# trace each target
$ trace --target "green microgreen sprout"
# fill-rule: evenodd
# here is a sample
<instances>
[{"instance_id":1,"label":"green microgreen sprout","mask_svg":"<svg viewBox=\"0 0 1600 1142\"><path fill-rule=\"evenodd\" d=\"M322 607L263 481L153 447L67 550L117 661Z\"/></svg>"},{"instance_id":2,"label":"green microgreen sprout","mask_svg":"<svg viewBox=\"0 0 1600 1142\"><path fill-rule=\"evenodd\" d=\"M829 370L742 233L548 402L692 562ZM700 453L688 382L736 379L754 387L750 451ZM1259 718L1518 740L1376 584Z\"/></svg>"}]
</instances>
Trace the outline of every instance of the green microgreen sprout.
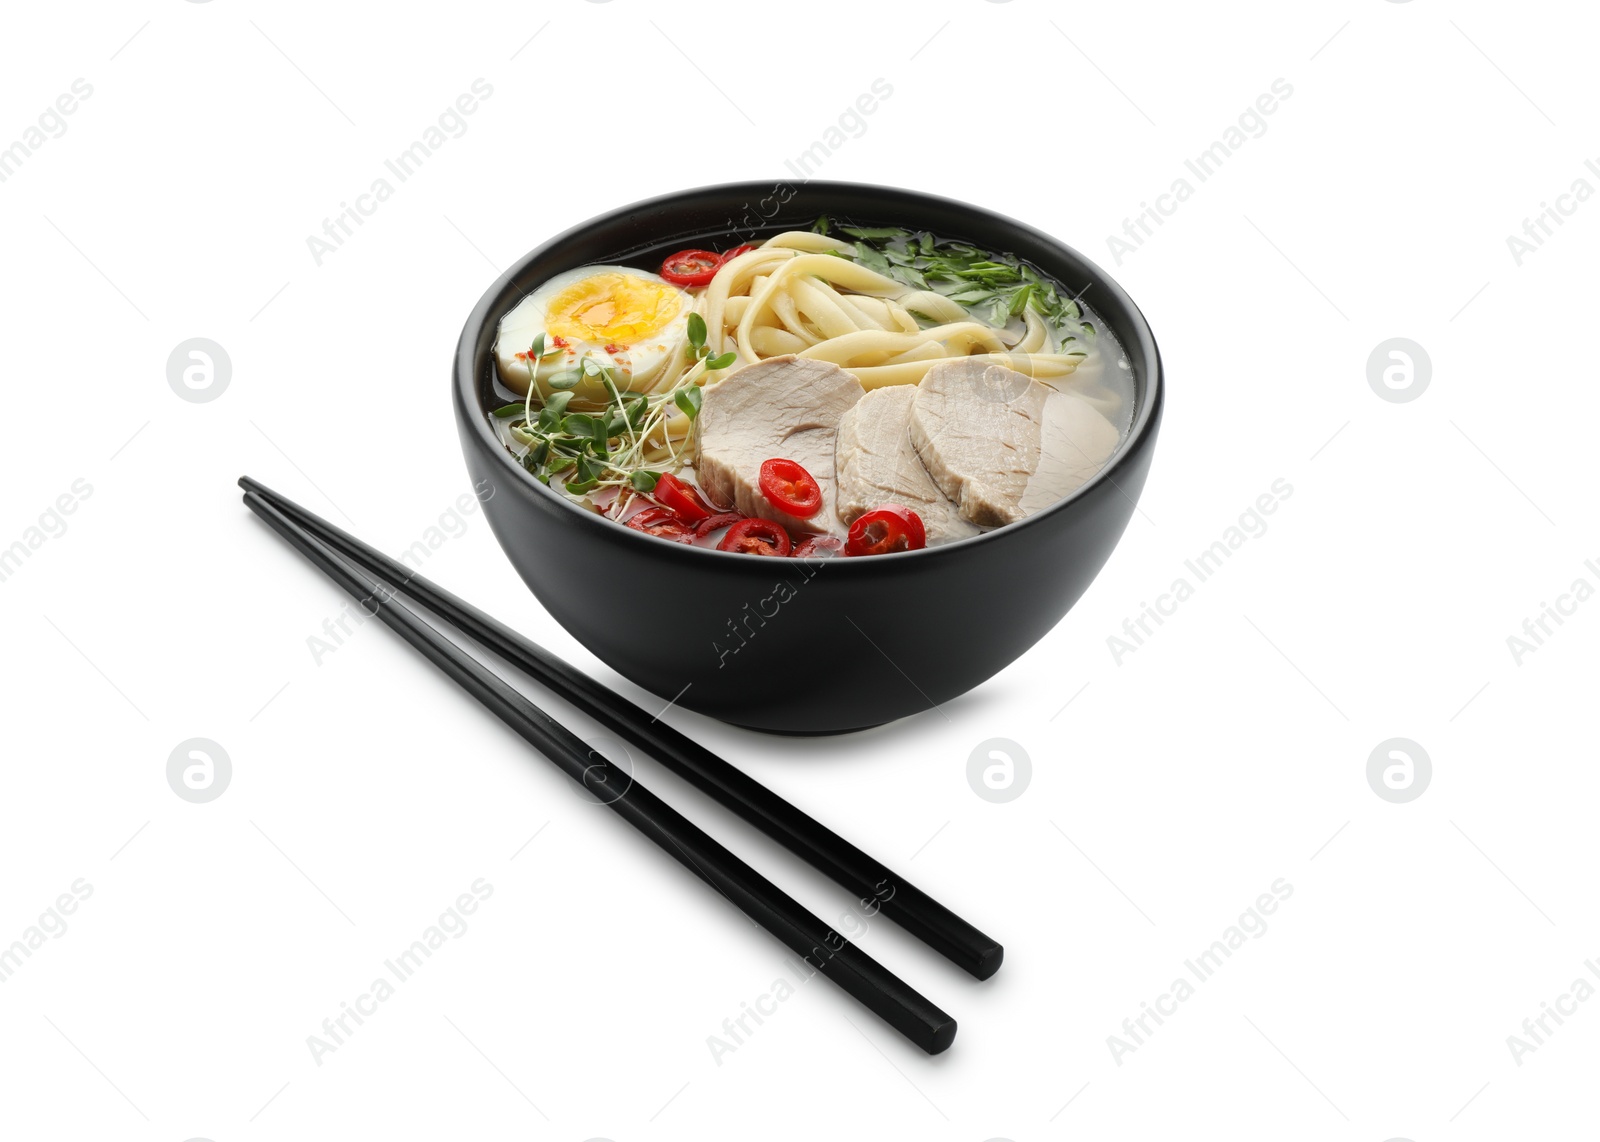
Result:
<instances>
[{"instance_id":1,"label":"green microgreen sprout","mask_svg":"<svg viewBox=\"0 0 1600 1142\"><path fill-rule=\"evenodd\" d=\"M543 334L536 337L528 353L532 383L523 402L494 409L494 418L510 421L508 433L522 449L518 459L536 479L591 507L590 494L614 488L619 500L619 511L633 495L653 492L661 476L662 460L674 471L682 462L664 426L677 411L694 423L702 404L702 386L709 372L730 367L737 358L732 351L713 356L707 343L707 327L701 315L691 314L686 327L690 368L664 393L647 393L620 388L615 367L599 354L586 353L574 363L542 376L536 375L538 364L559 350L547 349ZM605 392L604 405L586 395L577 408L571 408L581 384L583 393Z\"/></svg>"},{"instance_id":2,"label":"green microgreen sprout","mask_svg":"<svg viewBox=\"0 0 1600 1142\"><path fill-rule=\"evenodd\" d=\"M730 351L710 358L710 347L706 344L707 328L703 317L697 313L691 313L687 321L688 355L691 362L705 361L705 371L725 369L736 361L736 354Z\"/></svg>"}]
</instances>

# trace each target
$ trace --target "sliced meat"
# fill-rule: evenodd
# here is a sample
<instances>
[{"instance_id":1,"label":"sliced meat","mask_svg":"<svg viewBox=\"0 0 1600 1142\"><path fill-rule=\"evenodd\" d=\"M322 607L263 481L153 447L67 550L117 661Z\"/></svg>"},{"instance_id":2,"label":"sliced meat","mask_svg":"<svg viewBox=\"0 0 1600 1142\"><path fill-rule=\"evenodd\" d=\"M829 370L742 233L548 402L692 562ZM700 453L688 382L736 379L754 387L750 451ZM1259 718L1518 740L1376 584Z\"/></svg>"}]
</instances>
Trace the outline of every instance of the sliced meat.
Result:
<instances>
[{"instance_id":1,"label":"sliced meat","mask_svg":"<svg viewBox=\"0 0 1600 1142\"><path fill-rule=\"evenodd\" d=\"M717 504L729 505L744 514L772 519L794 531L843 535L844 529L836 512L835 441L841 417L865 394L860 382L851 374L832 363L783 355L749 366L705 390L698 421L699 449L696 472L700 485ZM787 458L801 465L817 480L822 492L822 508L809 519L799 519L773 508L758 487L760 464L771 458Z\"/></svg>"},{"instance_id":2,"label":"sliced meat","mask_svg":"<svg viewBox=\"0 0 1600 1142\"><path fill-rule=\"evenodd\" d=\"M980 529L960 518L957 507L938 487L917 454L910 435L910 416L919 389L913 385L891 385L870 391L844 414L839 427L836 456L838 517L846 526L868 511L887 503L897 503L914 511L922 518L929 543L976 535Z\"/></svg>"},{"instance_id":3,"label":"sliced meat","mask_svg":"<svg viewBox=\"0 0 1600 1142\"><path fill-rule=\"evenodd\" d=\"M1102 469L1118 446L1121 436L1119 430L1093 403L1074 392L1057 390L1046 384L1041 385L1049 392L1044 401L1040 458L1018 505L1024 517L1040 511L1075 491Z\"/></svg>"},{"instance_id":4,"label":"sliced meat","mask_svg":"<svg viewBox=\"0 0 1600 1142\"><path fill-rule=\"evenodd\" d=\"M960 359L935 364L920 383L910 417L911 438L917 452L937 486L958 505L960 517L981 526L998 526L1019 520L1069 494L1098 472L1119 442L1117 429L1087 401L1004 367L974 360Z\"/></svg>"}]
</instances>

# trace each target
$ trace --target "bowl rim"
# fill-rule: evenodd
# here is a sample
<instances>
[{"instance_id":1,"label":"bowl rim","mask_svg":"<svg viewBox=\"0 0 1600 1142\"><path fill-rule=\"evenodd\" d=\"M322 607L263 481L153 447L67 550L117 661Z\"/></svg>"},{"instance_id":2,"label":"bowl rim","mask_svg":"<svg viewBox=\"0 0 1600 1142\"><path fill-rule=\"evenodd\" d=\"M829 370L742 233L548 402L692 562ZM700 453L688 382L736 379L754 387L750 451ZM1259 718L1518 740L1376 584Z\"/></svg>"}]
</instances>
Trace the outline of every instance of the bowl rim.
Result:
<instances>
[{"instance_id":1,"label":"bowl rim","mask_svg":"<svg viewBox=\"0 0 1600 1142\"><path fill-rule=\"evenodd\" d=\"M1164 399L1164 376L1159 349L1147 318L1120 284L1098 264L1056 237L1007 215L954 198L886 184L804 179L799 183L809 191L892 195L986 217L1079 260L1092 279L1133 322L1130 331L1150 365L1147 376L1136 376L1138 406L1128 432L1108 462L1093 477L1050 506L1019 521L946 543L862 559L826 558L829 567L872 567L916 559L929 560L1040 526L1103 483L1119 488L1115 476L1155 431ZM757 195L787 181L770 179L716 184L669 192L610 209L567 228L528 252L494 280L470 312L457 344L452 379L459 410L476 410L471 428L476 441L498 457L493 461L522 487L588 522L577 526L603 526L615 542L648 544L640 553L655 552L658 557L715 558L725 567L727 558L766 563L770 557L668 542L626 527L574 503L531 478L494 433L478 393L476 343L492 312L508 288L530 265L597 224L669 208L699 197L714 194ZM1104 317L1108 307L1101 303L1094 308Z\"/></svg>"}]
</instances>

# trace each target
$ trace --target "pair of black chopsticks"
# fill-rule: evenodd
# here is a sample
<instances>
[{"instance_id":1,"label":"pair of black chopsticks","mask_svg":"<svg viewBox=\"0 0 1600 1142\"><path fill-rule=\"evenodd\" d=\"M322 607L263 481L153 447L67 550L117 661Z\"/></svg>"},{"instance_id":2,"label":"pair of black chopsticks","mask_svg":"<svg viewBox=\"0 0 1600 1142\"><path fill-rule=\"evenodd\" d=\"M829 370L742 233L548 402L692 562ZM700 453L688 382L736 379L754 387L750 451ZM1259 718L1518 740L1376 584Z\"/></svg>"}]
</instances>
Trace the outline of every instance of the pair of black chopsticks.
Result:
<instances>
[{"instance_id":1,"label":"pair of black chopsticks","mask_svg":"<svg viewBox=\"0 0 1600 1142\"><path fill-rule=\"evenodd\" d=\"M985 980L1001 966L1003 947L878 862L718 756L491 617L247 476L240 478L246 505L325 573L570 776L816 968L928 1053L940 1053L954 1041L956 1021L835 931L510 686L398 597L402 592L522 670L799 855L975 977Z\"/></svg>"}]
</instances>

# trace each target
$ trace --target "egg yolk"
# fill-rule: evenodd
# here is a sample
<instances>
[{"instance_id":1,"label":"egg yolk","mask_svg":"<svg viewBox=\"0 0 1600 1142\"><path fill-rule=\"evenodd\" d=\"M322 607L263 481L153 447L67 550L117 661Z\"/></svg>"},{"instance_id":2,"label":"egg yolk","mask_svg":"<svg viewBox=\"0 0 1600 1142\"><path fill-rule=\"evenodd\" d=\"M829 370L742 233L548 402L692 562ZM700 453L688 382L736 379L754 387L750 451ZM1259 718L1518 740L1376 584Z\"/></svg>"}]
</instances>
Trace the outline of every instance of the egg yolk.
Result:
<instances>
[{"instance_id":1,"label":"egg yolk","mask_svg":"<svg viewBox=\"0 0 1600 1142\"><path fill-rule=\"evenodd\" d=\"M566 287L549 303L546 327L550 333L572 340L630 344L656 334L677 316L682 306L681 292L667 284L616 272L606 272L587 277Z\"/></svg>"}]
</instances>

